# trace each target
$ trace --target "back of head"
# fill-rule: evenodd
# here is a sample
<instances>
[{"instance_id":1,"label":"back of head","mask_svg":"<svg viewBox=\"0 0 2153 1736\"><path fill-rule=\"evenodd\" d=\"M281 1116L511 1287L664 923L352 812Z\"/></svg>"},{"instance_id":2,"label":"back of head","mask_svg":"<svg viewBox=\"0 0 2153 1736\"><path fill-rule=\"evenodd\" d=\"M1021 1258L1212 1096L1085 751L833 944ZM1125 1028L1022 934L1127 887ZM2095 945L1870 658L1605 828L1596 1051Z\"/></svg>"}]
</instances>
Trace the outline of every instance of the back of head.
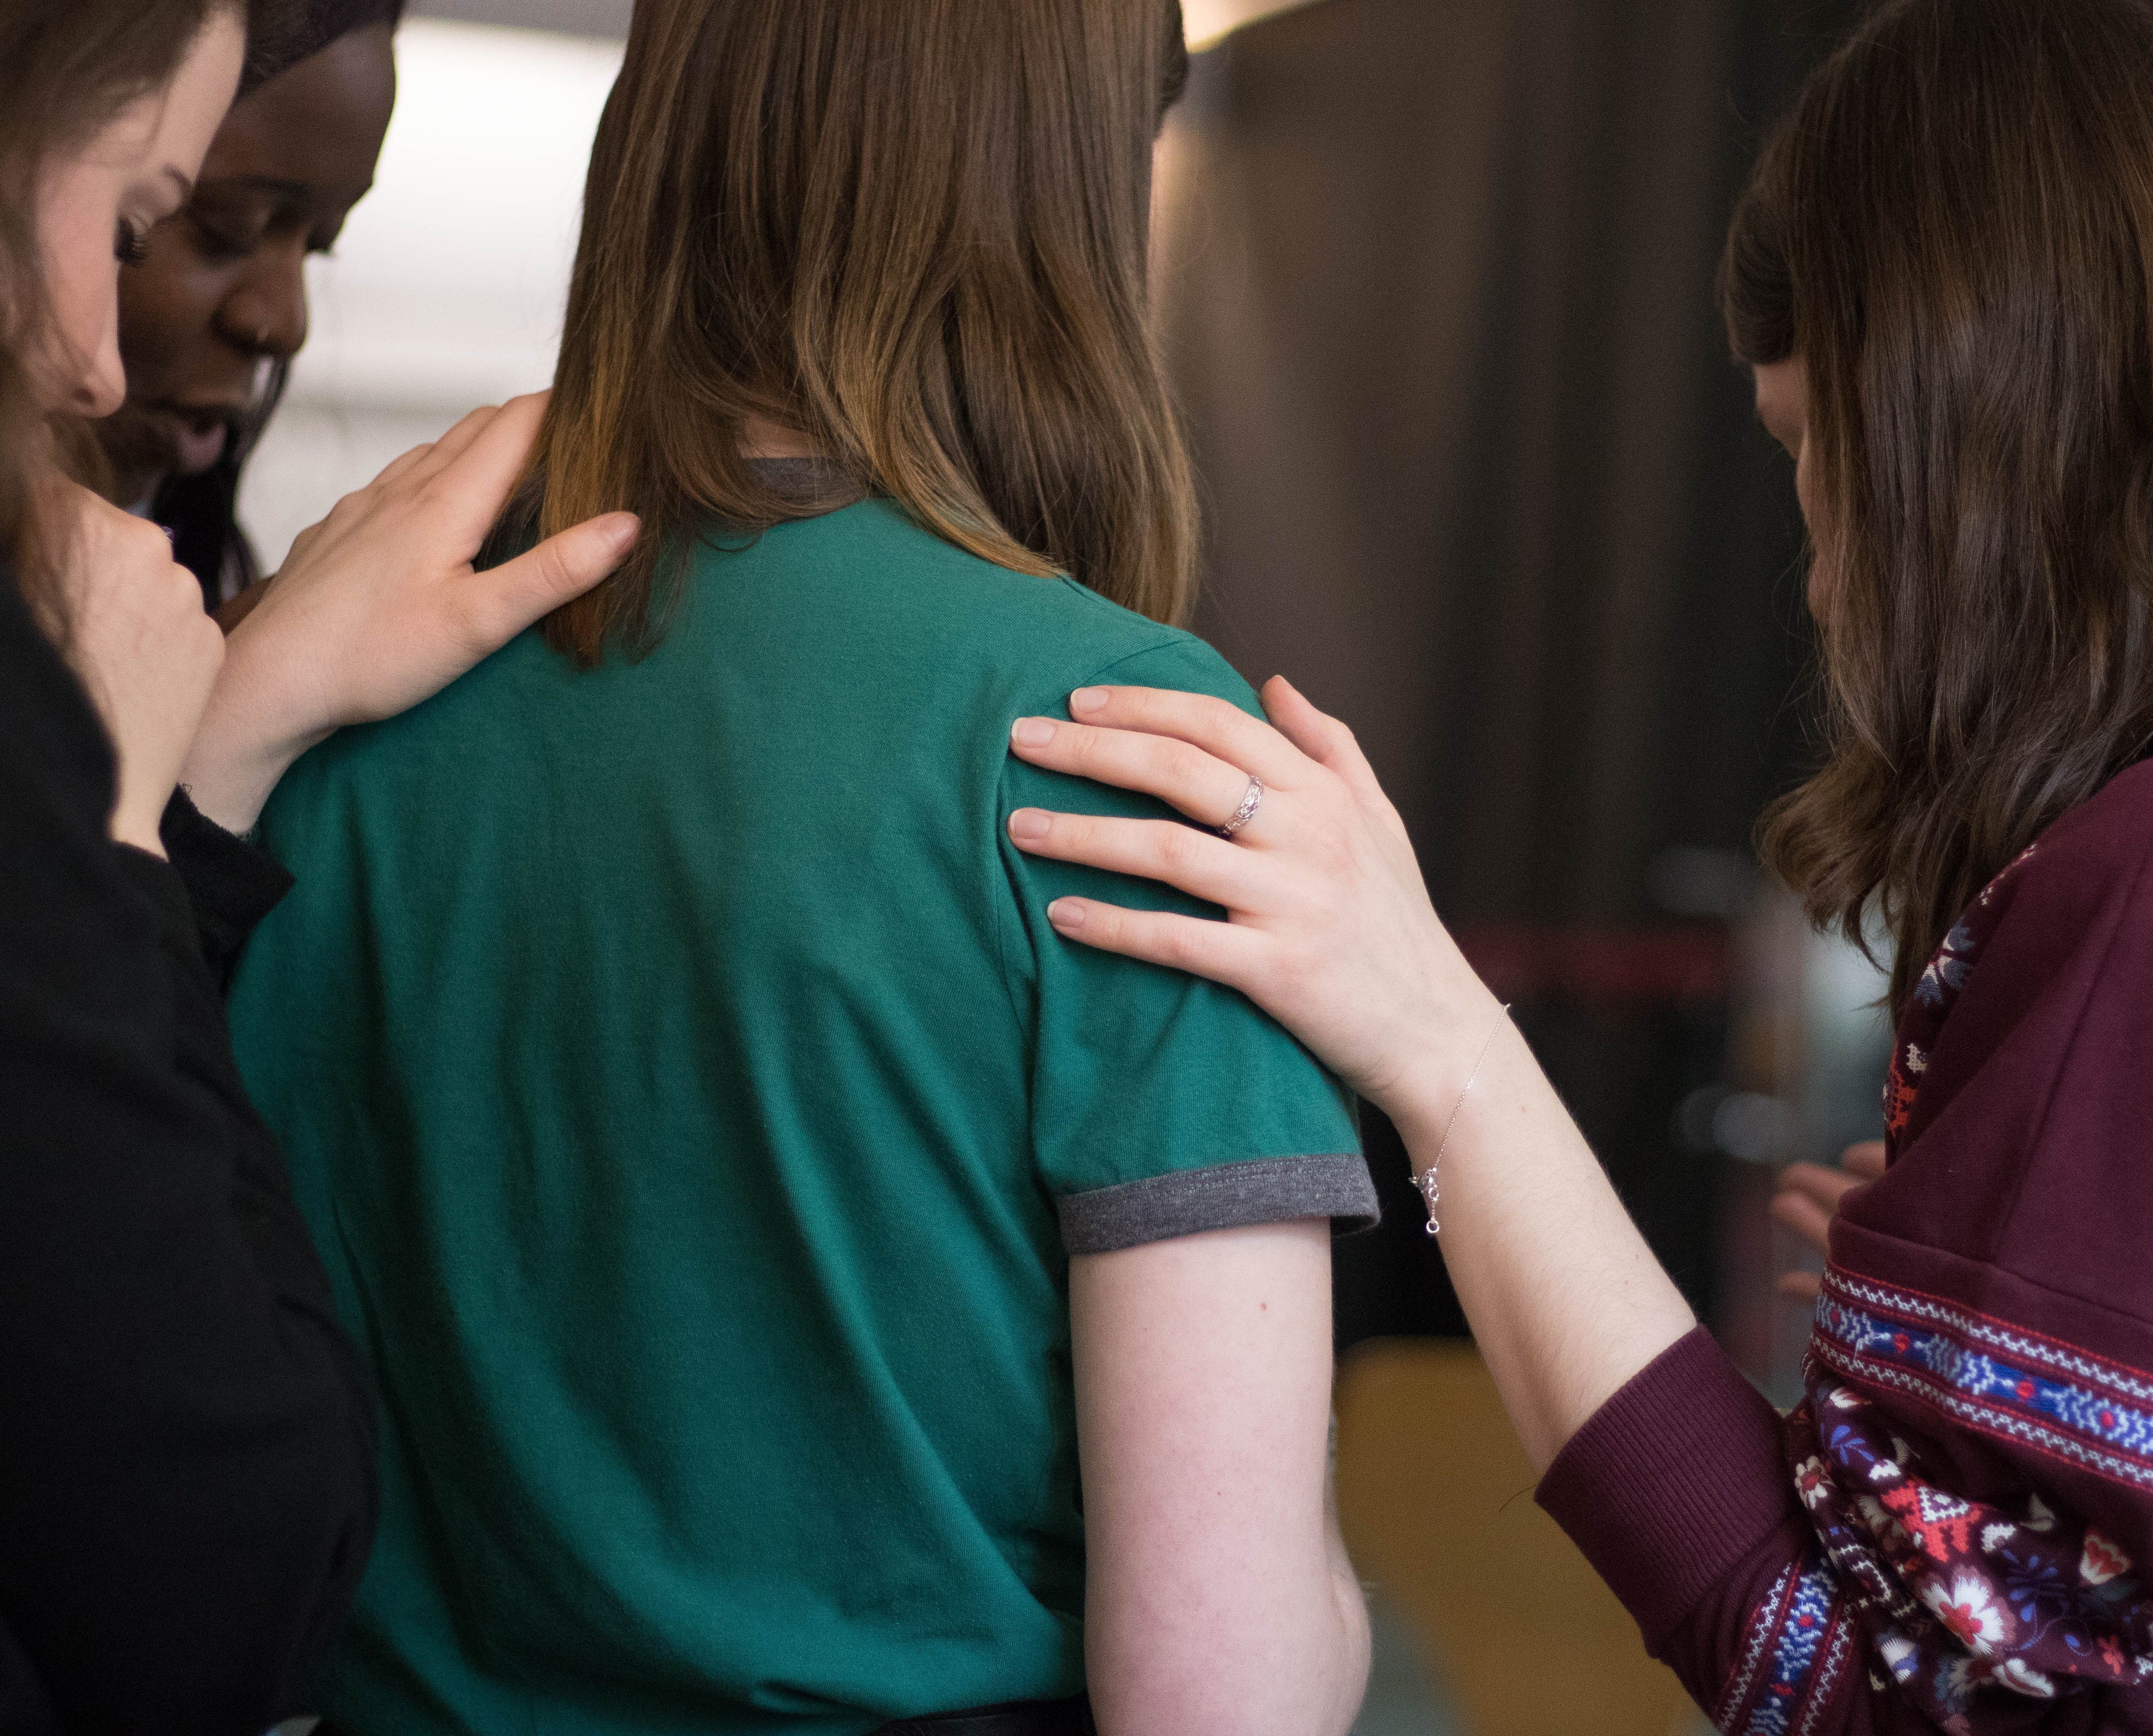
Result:
<instances>
[{"instance_id":1,"label":"back of head","mask_svg":"<svg viewBox=\"0 0 2153 1736\"><path fill-rule=\"evenodd\" d=\"M740 451L751 417L797 431L855 485L884 494L946 540L1020 573L1068 573L1122 604L1165 620L1186 610L1193 569L1194 488L1148 323L1146 272L1152 145L1187 68L1177 0L642 0L593 152L556 387L533 466L542 527L561 528L600 510L634 509L649 527L631 565L547 623L552 641L591 663L610 641L640 649L661 630L668 577L704 524L759 529L803 510L771 491Z\"/></svg>"},{"instance_id":2,"label":"back of head","mask_svg":"<svg viewBox=\"0 0 2153 1736\"><path fill-rule=\"evenodd\" d=\"M1767 817L1764 852L1823 920L1857 936L1864 905L1876 897L1898 944L1892 1002L1898 1007L1960 910L2044 827L2153 746L2153 0L1888 0L1809 82L1769 145L1737 213L1722 277L1737 354L1753 364L1800 358L1808 384L1816 602L1825 649L1830 761Z\"/></svg>"},{"instance_id":3,"label":"back of head","mask_svg":"<svg viewBox=\"0 0 2153 1736\"><path fill-rule=\"evenodd\" d=\"M128 104L169 81L211 18L223 11L245 10L252 43L266 50L282 33L284 11L267 0L16 0L0 10L0 564L14 568L23 583L34 588L49 554L36 509L36 476L53 452L56 430L42 410L31 360L49 328L34 225L38 189L47 166L55 157L84 145Z\"/></svg>"}]
</instances>

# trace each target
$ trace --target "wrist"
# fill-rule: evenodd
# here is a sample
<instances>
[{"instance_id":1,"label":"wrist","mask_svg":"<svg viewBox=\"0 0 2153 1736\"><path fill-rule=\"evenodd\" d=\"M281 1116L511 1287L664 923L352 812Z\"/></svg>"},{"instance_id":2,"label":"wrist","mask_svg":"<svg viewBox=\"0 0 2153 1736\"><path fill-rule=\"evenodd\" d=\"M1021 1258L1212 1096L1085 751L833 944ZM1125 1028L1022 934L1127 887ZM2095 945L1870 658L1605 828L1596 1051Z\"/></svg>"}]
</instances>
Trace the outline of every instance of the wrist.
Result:
<instances>
[{"instance_id":1,"label":"wrist","mask_svg":"<svg viewBox=\"0 0 2153 1736\"><path fill-rule=\"evenodd\" d=\"M227 831L237 835L251 829L275 786L294 761L333 731L318 724L278 678L275 659L251 640L244 624L234 633L226 657L181 776L200 812Z\"/></svg>"},{"instance_id":2,"label":"wrist","mask_svg":"<svg viewBox=\"0 0 2153 1736\"><path fill-rule=\"evenodd\" d=\"M1433 1025L1393 1084L1372 1098L1397 1127L1417 1173L1432 1162L1478 1071L1483 1067L1510 1023L1506 1009L1485 990Z\"/></svg>"},{"instance_id":3,"label":"wrist","mask_svg":"<svg viewBox=\"0 0 2153 1736\"><path fill-rule=\"evenodd\" d=\"M124 792L110 818L109 831L113 841L162 859L167 858L161 835L162 803L152 809L147 802Z\"/></svg>"}]
</instances>

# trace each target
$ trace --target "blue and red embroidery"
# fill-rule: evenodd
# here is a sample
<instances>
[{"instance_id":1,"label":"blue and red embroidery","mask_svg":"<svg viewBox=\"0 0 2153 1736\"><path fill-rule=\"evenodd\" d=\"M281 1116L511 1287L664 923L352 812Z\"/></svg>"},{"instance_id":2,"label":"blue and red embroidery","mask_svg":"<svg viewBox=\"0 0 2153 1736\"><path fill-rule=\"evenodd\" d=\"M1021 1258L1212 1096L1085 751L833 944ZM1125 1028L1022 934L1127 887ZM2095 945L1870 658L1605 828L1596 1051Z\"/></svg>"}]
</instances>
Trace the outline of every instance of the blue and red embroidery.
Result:
<instances>
[{"instance_id":1,"label":"blue and red embroidery","mask_svg":"<svg viewBox=\"0 0 2153 1736\"><path fill-rule=\"evenodd\" d=\"M1753 1615L1742 1662L1714 1713L1715 1726L1732 1736L1806 1736L1831 1701L1850 1649L1849 1630L1833 1573L1820 1562L1784 1571Z\"/></svg>"},{"instance_id":2,"label":"blue and red embroidery","mask_svg":"<svg viewBox=\"0 0 2153 1736\"><path fill-rule=\"evenodd\" d=\"M1835 1269L1825 1275L1819 1301L1810 1355L1849 1379L1907 1392L1971 1428L2013 1442L2028 1444L2135 1488L2153 1488L2153 1381L2133 1370L1927 1296L1858 1279Z\"/></svg>"},{"instance_id":3,"label":"blue and red embroidery","mask_svg":"<svg viewBox=\"0 0 2153 1736\"><path fill-rule=\"evenodd\" d=\"M2137 1688L2153 1682L2153 1603L2125 1551L2095 1527L2069 1523L2033 1492L2013 1506L1965 1499L1932 1479L1918 1446L1877 1399L1899 1393L1969 1432L2050 1454L2133 1489L2153 1488L2153 1376L1935 1297L1856 1277L1835 1267L1825 1275L1805 1372L1808 1396L1789 1419L1787 1438L1795 1487L1821 1552L1783 1575L1753 1614L1749 1637L1717 1720L1729 1736L1801 1736L1840 1685L1853 1627L1866 1634L1876 1689L1891 1688L1943 1732L1971 1736L1976 1700L1997 1695L2040 1703L2093 1688ZM2003 894L2032 849L1997 877L1962 917L1916 986L1896 1041L1885 1097L1888 1150L1896 1161L1946 1021L2010 900Z\"/></svg>"},{"instance_id":4,"label":"blue and red embroidery","mask_svg":"<svg viewBox=\"0 0 2153 1736\"><path fill-rule=\"evenodd\" d=\"M1794 1482L1828 1563L1833 1583L1901 1693L1947 1732L1971 1732L1970 1708L1985 1693L2046 1701L2094 1685L2135 1687L2153 1680L2153 1605L2126 1553L2096 1528L2069 1525L2034 1494L2021 1507L1966 1499L1932 1480L1899 1423L1868 1394L1901 1392L1969 1429L2038 1448L2133 1487L2153 1486L2153 1376L1934 1297L1832 1270L1825 1275L1806 1372L1809 1396L1789 1421Z\"/></svg>"},{"instance_id":5,"label":"blue and red embroidery","mask_svg":"<svg viewBox=\"0 0 2153 1736\"><path fill-rule=\"evenodd\" d=\"M1947 1733L1971 1733L1970 1708L1984 1693L2045 1701L2092 1686L2135 1687L2153 1679L2153 1609L2125 1551L2095 1528L2068 1525L2034 1494L2020 1508L1965 1499L1930 1479L1919 1452L1870 1398L1836 1380L1820 1357L1811 1357L1809 1397L1789 1421L1795 1484L1829 1565L1834 1585L1902 1695Z\"/></svg>"}]
</instances>

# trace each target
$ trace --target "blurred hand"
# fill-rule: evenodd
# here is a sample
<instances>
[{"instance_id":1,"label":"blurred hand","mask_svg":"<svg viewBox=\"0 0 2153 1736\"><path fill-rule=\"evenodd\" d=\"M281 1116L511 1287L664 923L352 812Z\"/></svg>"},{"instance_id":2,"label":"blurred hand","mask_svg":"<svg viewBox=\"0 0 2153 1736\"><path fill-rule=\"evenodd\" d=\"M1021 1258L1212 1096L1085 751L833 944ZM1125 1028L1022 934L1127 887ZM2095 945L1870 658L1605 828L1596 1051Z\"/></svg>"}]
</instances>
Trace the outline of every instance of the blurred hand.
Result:
<instances>
[{"instance_id":1,"label":"blurred hand","mask_svg":"<svg viewBox=\"0 0 2153 1736\"><path fill-rule=\"evenodd\" d=\"M1010 818L1010 837L1024 851L1158 880L1227 909L1224 922L1073 899L1057 899L1048 915L1066 938L1206 976L1238 989L1292 1031L1349 1083L1405 1126L1439 1124L1450 1112L1503 1016L1435 914L1404 827L1347 728L1276 677L1263 690L1270 725L1215 697L1141 688L1095 688L1071 695L1073 720L1021 719L1012 733L1012 751L1033 764L1157 796L1209 828L1234 817L1254 776L1265 787L1257 810L1232 841L1169 822L1021 811Z\"/></svg>"},{"instance_id":2,"label":"blurred hand","mask_svg":"<svg viewBox=\"0 0 2153 1736\"><path fill-rule=\"evenodd\" d=\"M1860 1143L1846 1148L1838 1170L1804 1163L1791 1165L1779 1178L1779 1189L1769 1208L1774 1219L1819 1253L1828 1255L1830 1227L1848 1192L1881 1177L1886 1173L1886 1146L1882 1141ZM1777 1286L1783 1295L1814 1304L1820 1290L1818 1274L1794 1271L1782 1275Z\"/></svg>"},{"instance_id":3,"label":"blurred hand","mask_svg":"<svg viewBox=\"0 0 2153 1736\"><path fill-rule=\"evenodd\" d=\"M472 564L517 480L544 408L543 394L472 412L438 442L410 451L298 538L282 570L232 616L226 663L184 774L198 807L228 830L247 830L291 761L340 726L389 717L432 695L542 617L608 576L630 552L640 527L633 514L608 514L561 533L506 564L477 573Z\"/></svg>"},{"instance_id":4,"label":"blurred hand","mask_svg":"<svg viewBox=\"0 0 2153 1736\"><path fill-rule=\"evenodd\" d=\"M159 826L224 659L224 638L202 610L201 588L192 573L173 561L170 539L158 526L135 517L72 482L54 484L68 535L59 589L65 622L65 654L96 705L117 751L117 799L109 826L115 839L162 857Z\"/></svg>"},{"instance_id":5,"label":"blurred hand","mask_svg":"<svg viewBox=\"0 0 2153 1736\"><path fill-rule=\"evenodd\" d=\"M219 606L213 613L213 618L225 634L229 636L262 599L267 592L270 580L264 578L257 581Z\"/></svg>"}]
</instances>

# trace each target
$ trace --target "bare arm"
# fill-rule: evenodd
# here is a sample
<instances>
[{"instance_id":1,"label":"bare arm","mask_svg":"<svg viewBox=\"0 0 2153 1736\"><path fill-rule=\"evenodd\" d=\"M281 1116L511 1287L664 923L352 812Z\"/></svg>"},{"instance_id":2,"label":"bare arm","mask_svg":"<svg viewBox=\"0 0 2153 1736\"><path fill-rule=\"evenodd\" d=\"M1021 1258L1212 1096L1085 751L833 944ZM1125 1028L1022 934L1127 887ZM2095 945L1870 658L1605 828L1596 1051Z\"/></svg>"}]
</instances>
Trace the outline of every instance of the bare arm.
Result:
<instances>
[{"instance_id":1,"label":"bare arm","mask_svg":"<svg viewBox=\"0 0 2153 1736\"><path fill-rule=\"evenodd\" d=\"M1545 1472L1576 1431L1630 1380L1697 1325L1694 1316L1630 1219L1614 1189L1527 1046L1490 998L1495 1040L1468 1096L1453 1070L1433 1075L1421 1090L1401 1093L1394 1114L1418 1177L1433 1159L1454 1104L1458 1109L1440 1163L1442 1240L1445 1263L1483 1355L1535 1471Z\"/></svg>"},{"instance_id":2,"label":"bare arm","mask_svg":"<svg viewBox=\"0 0 2153 1736\"><path fill-rule=\"evenodd\" d=\"M1366 1611L1331 1509L1327 1448L1332 1365L1328 1225L1318 1220L1208 1233L1071 1260L1071 1293L1088 1565L1087 1653L1091 1694L1102 1736L1341 1736L1351 1728L1365 1689L1369 1646Z\"/></svg>"},{"instance_id":3,"label":"bare arm","mask_svg":"<svg viewBox=\"0 0 2153 1736\"><path fill-rule=\"evenodd\" d=\"M1049 912L1061 933L1087 944L1194 971L1238 988L1294 1031L1399 1125L1418 1173L1433 1162L1448 1128L1441 1173L1444 1255L1474 1330L1529 1456L1543 1469L1600 1405L1694 1326L1692 1314L1647 1247L1550 1083L1433 912L1402 827L1346 730L1279 680L1265 690L1275 729L1215 699L1143 689L1097 689L1071 697L1076 723L1025 720L1013 750L1032 763L1151 792L1209 826L1233 816L1253 775L1267 787L1257 814L1231 843L1174 823L1022 812L1010 817L1011 837L1026 850L1163 880L1228 909L1225 923L1065 899ZM1487 1060L1468 1096L1464 1087L1484 1049Z\"/></svg>"}]
</instances>

